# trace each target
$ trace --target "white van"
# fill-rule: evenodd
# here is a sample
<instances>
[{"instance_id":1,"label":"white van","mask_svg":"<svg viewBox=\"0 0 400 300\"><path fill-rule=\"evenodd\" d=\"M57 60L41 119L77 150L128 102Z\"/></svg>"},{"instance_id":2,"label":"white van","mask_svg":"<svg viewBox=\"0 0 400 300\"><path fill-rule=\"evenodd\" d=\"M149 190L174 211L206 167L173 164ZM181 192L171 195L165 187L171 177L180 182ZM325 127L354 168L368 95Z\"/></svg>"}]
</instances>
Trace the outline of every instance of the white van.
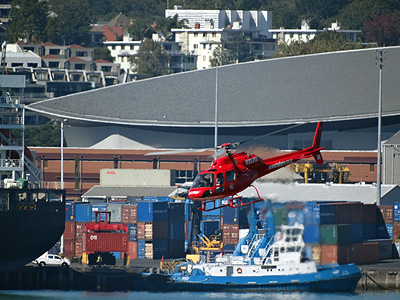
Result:
<instances>
[{"instance_id":1,"label":"white van","mask_svg":"<svg viewBox=\"0 0 400 300\"><path fill-rule=\"evenodd\" d=\"M70 266L70 260L65 258L61 258L61 257L57 255L51 254L46 253L41 256L34 261L33 262L38 264L41 267L43 267L47 265L58 266L66 267Z\"/></svg>"}]
</instances>

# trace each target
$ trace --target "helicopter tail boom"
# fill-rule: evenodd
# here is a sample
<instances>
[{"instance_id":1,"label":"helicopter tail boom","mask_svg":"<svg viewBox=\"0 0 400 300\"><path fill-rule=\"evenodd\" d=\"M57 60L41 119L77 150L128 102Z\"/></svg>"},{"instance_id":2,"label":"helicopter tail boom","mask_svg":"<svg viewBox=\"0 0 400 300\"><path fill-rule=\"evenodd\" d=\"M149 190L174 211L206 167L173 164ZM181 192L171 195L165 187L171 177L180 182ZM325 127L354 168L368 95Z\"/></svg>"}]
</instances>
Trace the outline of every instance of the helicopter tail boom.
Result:
<instances>
[{"instance_id":1,"label":"helicopter tail boom","mask_svg":"<svg viewBox=\"0 0 400 300\"><path fill-rule=\"evenodd\" d=\"M316 150L320 148L320 143L321 139L322 129L323 122L318 122L314 138L312 148L314 150ZM319 150L315 152L314 151L313 156L318 165L320 165L323 163L323 159L321 154Z\"/></svg>"}]
</instances>

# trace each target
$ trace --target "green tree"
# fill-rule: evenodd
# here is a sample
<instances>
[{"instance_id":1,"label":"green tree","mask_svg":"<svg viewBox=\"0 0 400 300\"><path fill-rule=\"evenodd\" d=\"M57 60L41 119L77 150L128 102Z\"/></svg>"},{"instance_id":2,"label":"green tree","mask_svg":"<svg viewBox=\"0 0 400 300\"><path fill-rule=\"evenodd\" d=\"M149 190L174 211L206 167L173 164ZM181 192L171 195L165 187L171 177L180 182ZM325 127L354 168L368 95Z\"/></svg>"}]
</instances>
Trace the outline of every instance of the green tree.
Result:
<instances>
[{"instance_id":1,"label":"green tree","mask_svg":"<svg viewBox=\"0 0 400 300\"><path fill-rule=\"evenodd\" d=\"M12 0L11 6L9 26L7 32L7 39L12 42L15 42L21 39L25 39L29 42L38 43L42 42L45 37L44 29L47 23L47 15L48 7L46 2L26 0Z\"/></svg>"},{"instance_id":2,"label":"green tree","mask_svg":"<svg viewBox=\"0 0 400 300\"><path fill-rule=\"evenodd\" d=\"M52 12L50 15L50 19L46 31L48 35L48 40L61 45L82 44L86 44L89 38L88 33L92 20L90 14L89 0L49 0L49 4Z\"/></svg>"},{"instance_id":3,"label":"green tree","mask_svg":"<svg viewBox=\"0 0 400 300\"><path fill-rule=\"evenodd\" d=\"M156 19L155 24L156 22L155 30L162 33L164 37L169 40L174 37L171 31L172 28L187 28L187 20L185 19L181 21L178 21L178 16L176 15L173 17L167 17L169 18L161 17Z\"/></svg>"},{"instance_id":4,"label":"green tree","mask_svg":"<svg viewBox=\"0 0 400 300\"><path fill-rule=\"evenodd\" d=\"M366 37L366 42L376 42L380 46L394 46L400 44L400 24L398 20L395 15L389 15L386 14L378 16L373 14L372 18L367 20L364 25L364 29Z\"/></svg>"},{"instance_id":5,"label":"green tree","mask_svg":"<svg viewBox=\"0 0 400 300\"><path fill-rule=\"evenodd\" d=\"M210 63L211 67L216 67L218 64L218 66L232 64L233 62L229 59L227 51L222 48L222 46L218 46L213 52L213 58L210 59Z\"/></svg>"},{"instance_id":6,"label":"green tree","mask_svg":"<svg viewBox=\"0 0 400 300\"><path fill-rule=\"evenodd\" d=\"M25 146L50 147L60 147L61 133L60 124L55 121L50 121L47 123L39 126L31 127L27 127L25 130ZM67 146L65 139L63 140L64 146Z\"/></svg>"},{"instance_id":7,"label":"green tree","mask_svg":"<svg viewBox=\"0 0 400 300\"><path fill-rule=\"evenodd\" d=\"M276 57L296 56L310 54L336 51L356 49L362 48L361 42L353 42L344 40L343 35L333 32L325 32L320 34L312 40L308 42L304 42L300 41L290 43L289 45L283 44L279 46L279 49L275 56Z\"/></svg>"},{"instance_id":8,"label":"green tree","mask_svg":"<svg viewBox=\"0 0 400 300\"><path fill-rule=\"evenodd\" d=\"M103 59L110 62L113 62L113 57L112 57L110 52L107 47L95 47L94 50L94 60L101 59Z\"/></svg>"},{"instance_id":9,"label":"green tree","mask_svg":"<svg viewBox=\"0 0 400 300\"><path fill-rule=\"evenodd\" d=\"M223 44L223 48L221 47L216 48L213 53L213 57L210 61L211 66L216 66L217 64L222 65L237 63L245 62L254 60L254 54L249 43L244 35L239 35L233 39L229 41L225 41Z\"/></svg>"},{"instance_id":10,"label":"green tree","mask_svg":"<svg viewBox=\"0 0 400 300\"><path fill-rule=\"evenodd\" d=\"M138 74L145 75L149 75L153 77L157 76L166 75L168 72L168 66L167 66L169 58L167 54L160 44L156 42L151 39L146 39L141 45L137 55L136 54L130 62L134 65L134 69Z\"/></svg>"}]
</instances>

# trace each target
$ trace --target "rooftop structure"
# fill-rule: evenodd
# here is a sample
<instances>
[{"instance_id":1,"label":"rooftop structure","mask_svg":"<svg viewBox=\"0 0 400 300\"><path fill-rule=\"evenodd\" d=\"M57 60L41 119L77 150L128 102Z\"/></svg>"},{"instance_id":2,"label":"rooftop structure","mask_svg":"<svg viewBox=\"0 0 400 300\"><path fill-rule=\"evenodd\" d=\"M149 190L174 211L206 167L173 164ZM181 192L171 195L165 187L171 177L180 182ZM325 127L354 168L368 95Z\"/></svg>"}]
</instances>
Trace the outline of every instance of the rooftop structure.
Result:
<instances>
[{"instance_id":1,"label":"rooftop structure","mask_svg":"<svg viewBox=\"0 0 400 300\"><path fill-rule=\"evenodd\" d=\"M302 20L300 29L287 29L283 28L277 29L270 29L269 32L272 36L275 39L280 43L289 44L293 42L307 42L315 38L319 34L325 32L335 32L342 35L345 40L349 40L354 42L357 41L357 35L361 33L361 30L345 30L341 29L341 25L337 22L333 23L330 28L318 29L311 29L307 20Z\"/></svg>"}]
</instances>

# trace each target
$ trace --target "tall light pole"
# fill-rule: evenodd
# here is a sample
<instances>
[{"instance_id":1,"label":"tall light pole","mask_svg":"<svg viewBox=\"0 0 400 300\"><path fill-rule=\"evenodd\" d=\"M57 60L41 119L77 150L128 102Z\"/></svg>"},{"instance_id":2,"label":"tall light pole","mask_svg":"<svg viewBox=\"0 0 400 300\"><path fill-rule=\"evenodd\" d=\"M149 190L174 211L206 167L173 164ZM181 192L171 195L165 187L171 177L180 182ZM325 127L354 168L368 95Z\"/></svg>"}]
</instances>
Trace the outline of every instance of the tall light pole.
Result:
<instances>
[{"instance_id":1,"label":"tall light pole","mask_svg":"<svg viewBox=\"0 0 400 300\"><path fill-rule=\"evenodd\" d=\"M65 119L61 121L61 139L60 143L61 149L61 189L64 189L64 148L63 144L64 138L64 122L68 121Z\"/></svg>"},{"instance_id":2,"label":"tall light pole","mask_svg":"<svg viewBox=\"0 0 400 300\"><path fill-rule=\"evenodd\" d=\"M214 138L214 143L215 153L217 153L218 139L218 65L219 63L217 58L217 62L215 72L216 76L215 74L215 119Z\"/></svg>"},{"instance_id":3,"label":"tall light pole","mask_svg":"<svg viewBox=\"0 0 400 300\"><path fill-rule=\"evenodd\" d=\"M382 48L376 51L379 53L379 81L378 102L378 131L377 152L377 203L378 207L380 205L381 197L381 139L382 107L382 84L383 62L383 55L384 51Z\"/></svg>"}]
</instances>

